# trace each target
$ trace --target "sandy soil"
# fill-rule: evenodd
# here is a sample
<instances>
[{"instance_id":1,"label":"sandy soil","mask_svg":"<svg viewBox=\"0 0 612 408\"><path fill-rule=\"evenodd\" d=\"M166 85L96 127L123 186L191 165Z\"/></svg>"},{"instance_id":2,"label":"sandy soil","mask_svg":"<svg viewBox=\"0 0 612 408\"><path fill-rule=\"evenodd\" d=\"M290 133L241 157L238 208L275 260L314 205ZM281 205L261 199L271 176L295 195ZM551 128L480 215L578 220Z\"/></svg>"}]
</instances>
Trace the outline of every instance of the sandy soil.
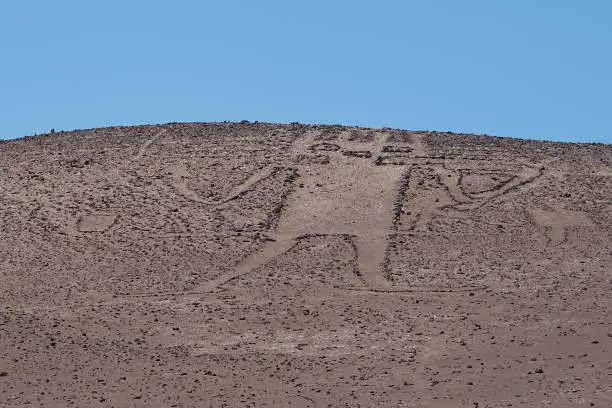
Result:
<instances>
[{"instance_id":1,"label":"sandy soil","mask_svg":"<svg viewBox=\"0 0 612 408\"><path fill-rule=\"evenodd\" d=\"M612 407L612 146L540 142L446 133L258 123L175 124L62 132L0 143L0 406L87 407L227 407L239 406L370 407Z\"/></svg>"}]
</instances>

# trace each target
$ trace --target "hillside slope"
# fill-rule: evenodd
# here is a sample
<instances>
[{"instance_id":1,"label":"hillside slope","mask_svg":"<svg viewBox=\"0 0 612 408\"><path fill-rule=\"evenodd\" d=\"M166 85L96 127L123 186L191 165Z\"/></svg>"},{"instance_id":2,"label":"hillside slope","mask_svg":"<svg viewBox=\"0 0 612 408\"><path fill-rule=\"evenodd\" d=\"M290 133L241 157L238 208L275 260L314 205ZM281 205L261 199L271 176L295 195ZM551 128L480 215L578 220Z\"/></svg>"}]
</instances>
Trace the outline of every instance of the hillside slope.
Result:
<instances>
[{"instance_id":1,"label":"hillside slope","mask_svg":"<svg viewBox=\"0 0 612 408\"><path fill-rule=\"evenodd\" d=\"M505 406L612 406L612 146L542 142L446 133L322 126L233 123L177 124L109 128L49 134L0 143L0 373L0 405L135 407L246 406L404 406L408 407Z\"/></svg>"}]
</instances>

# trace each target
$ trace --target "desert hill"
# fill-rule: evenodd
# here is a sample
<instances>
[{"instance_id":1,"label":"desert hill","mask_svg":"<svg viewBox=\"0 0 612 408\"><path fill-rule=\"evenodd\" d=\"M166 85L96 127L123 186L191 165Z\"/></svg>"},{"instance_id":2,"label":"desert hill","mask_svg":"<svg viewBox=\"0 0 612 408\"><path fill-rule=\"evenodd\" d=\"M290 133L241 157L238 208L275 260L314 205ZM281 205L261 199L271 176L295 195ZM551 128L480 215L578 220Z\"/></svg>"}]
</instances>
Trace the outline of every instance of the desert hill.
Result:
<instances>
[{"instance_id":1,"label":"desert hill","mask_svg":"<svg viewBox=\"0 0 612 408\"><path fill-rule=\"evenodd\" d=\"M612 145L570 144L435 132L292 124L237 123L173 124L61 132L0 142L0 381L0 406L42 406L159 407L226 406L397 407L612 406Z\"/></svg>"}]
</instances>

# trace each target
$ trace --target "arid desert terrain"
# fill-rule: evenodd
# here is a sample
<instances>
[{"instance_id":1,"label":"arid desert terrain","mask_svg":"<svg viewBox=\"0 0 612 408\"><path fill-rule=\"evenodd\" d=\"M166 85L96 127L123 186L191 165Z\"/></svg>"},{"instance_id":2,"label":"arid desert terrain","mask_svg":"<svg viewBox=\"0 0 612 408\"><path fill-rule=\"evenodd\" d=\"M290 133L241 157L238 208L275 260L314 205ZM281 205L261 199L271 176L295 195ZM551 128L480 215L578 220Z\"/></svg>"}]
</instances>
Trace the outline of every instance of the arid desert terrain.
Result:
<instances>
[{"instance_id":1,"label":"arid desert terrain","mask_svg":"<svg viewBox=\"0 0 612 408\"><path fill-rule=\"evenodd\" d=\"M612 407L612 145L556 143L437 132L291 124L242 123L171 124L61 132L0 142L0 407L491 407Z\"/></svg>"}]
</instances>

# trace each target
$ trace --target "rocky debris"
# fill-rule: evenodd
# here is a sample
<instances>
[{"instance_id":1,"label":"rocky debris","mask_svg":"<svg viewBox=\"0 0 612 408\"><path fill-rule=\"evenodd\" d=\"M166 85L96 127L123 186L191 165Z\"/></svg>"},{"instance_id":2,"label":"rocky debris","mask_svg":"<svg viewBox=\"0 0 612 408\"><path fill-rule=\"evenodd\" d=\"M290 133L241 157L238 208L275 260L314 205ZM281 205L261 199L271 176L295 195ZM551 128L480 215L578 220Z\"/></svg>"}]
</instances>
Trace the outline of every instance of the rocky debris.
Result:
<instances>
[{"instance_id":1,"label":"rocky debris","mask_svg":"<svg viewBox=\"0 0 612 408\"><path fill-rule=\"evenodd\" d=\"M610 406L612 307L610 295L610 204L612 153L610 145L563 144L445 133L318 126L223 122L124 127L54 133L0 144L0 368L0 406L199 406L204 400L215 406L403 406L408 401L419 406ZM301 223L341 209L333 226L356 225L385 212L384 261L379 270L358 270L368 248L357 241L381 230L377 224L360 231L303 231ZM279 236L279 220L299 204L296 197L309 197L315 211L299 211L291 216L297 237ZM377 193L392 184L395 198L387 208L363 207L365 191ZM273 251L277 244L286 247L248 272L222 281L253 255ZM370 290L366 277L380 273L392 290ZM371 183L371 173L393 183ZM331 179L330 174L347 174L346 180ZM350 202L340 202L347 192L354 193ZM372 152L348 157L344 151Z\"/></svg>"}]
</instances>

